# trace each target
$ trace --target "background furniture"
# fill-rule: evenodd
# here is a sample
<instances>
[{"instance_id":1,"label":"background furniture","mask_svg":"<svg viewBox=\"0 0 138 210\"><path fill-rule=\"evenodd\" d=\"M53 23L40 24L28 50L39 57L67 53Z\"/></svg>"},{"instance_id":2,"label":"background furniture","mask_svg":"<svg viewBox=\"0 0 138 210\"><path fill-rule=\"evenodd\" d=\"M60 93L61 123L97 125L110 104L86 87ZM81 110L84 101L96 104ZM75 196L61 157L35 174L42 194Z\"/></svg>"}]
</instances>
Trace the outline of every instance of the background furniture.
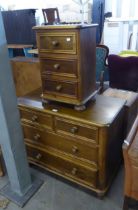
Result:
<instances>
[{"instance_id":1,"label":"background furniture","mask_svg":"<svg viewBox=\"0 0 138 210\"><path fill-rule=\"evenodd\" d=\"M58 8L48 8L46 9L42 9L43 16L44 18L44 22L46 25L49 24L55 24L60 23L60 20Z\"/></svg>"},{"instance_id":2,"label":"background furniture","mask_svg":"<svg viewBox=\"0 0 138 210\"><path fill-rule=\"evenodd\" d=\"M119 56L125 57L134 56L138 56L138 52L129 50L123 50L125 51L121 51L119 54Z\"/></svg>"},{"instance_id":3,"label":"background furniture","mask_svg":"<svg viewBox=\"0 0 138 210\"><path fill-rule=\"evenodd\" d=\"M117 55L113 55L113 54L108 56L109 74L109 83L110 87L115 88L127 90L133 91L137 91L138 89L138 58L137 56L123 57Z\"/></svg>"},{"instance_id":4,"label":"background furniture","mask_svg":"<svg viewBox=\"0 0 138 210\"><path fill-rule=\"evenodd\" d=\"M19 57L15 57L11 59L10 60L12 68L14 83L15 83L16 93L17 96L22 96L36 89L41 87L42 86L41 82L40 71L40 66L39 59L37 58Z\"/></svg>"},{"instance_id":5,"label":"background furniture","mask_svg":"<svg viewBox=\"0 0 138 210\"><path fill-rule=\"evenodd\" d=\"M41 66L42 90L42 97L43 101L52 100L74 104L76 109L80 108L84 108L84 104L96 93L95 80L95 66L96 56L95 58L96 44L95 40L96 32L96 25L79 25L63 25L37 26L33 28L36 30L37 38L37 43L39 55Z\"/></svg>"},{"instance_id":6,"label":"background furniture","mask_svg":"<svg viewBox=\"0 0 138 210\"><path fill-rule=\"evenodd\" d=\"M134 209L138 209L138 115L133 125L129 134L125 140L123 146L123 152L125 168L125 185L124 194L125 196L123 210L128 210L130 206L132 210L135 205L135 207ZM137 202L135 202L136 200ZM137 208L136 207L137 205Z\"/></svg>"},{"instance_id":7,"label":"background furniture","mask_svg":"<svg viewBox=\"0 0 138 210\"><path fill-rule=\"evenodd\" d=\"M50 103L43 107L40 99L41 90L20 98L19 97L18 101L22 125L23 127L25 141L27 148L29 162L30 162L43 168L91 190L99 196L105 195L110 185L112 180L116 173L122 159L122 142L123 144L122 128L124 105L125 101L122 99L116 99L112 98L110 101L107 97L101 95L97 95L96 102L90 101L87 106L87 109L81 112L78 112L73 109L71 105L53 102Z\"/></svg>"},{"instance_id":8,"label":"background furniture","mask_svg":"<svg viewBox=\"0 0 138 210\"><path fill-rule=\"evenodd\" d=\"M103 92L103 95L106 96L110 97L121 98L125 100L126 100L125 106L124 123L123 129L124 135L124 137L125 139L132 126L138 113L138 93L130 91L123 90L119 89L108 88L107 90Z\"/></svg>"},{"instance_id":9,"label":"background furniture","mask_svg":"<svg viewBox=\"0 0 138 210\"><path fill-rule=\"evenodd\" d=\"M109 81L109 71L107 63L107 60L109 52L109 48L107 46L103 45L97 45L96 48L96 81L99 85L99 91L101 91L102 92L104 88L104 83L105 81Z\"/></svg>"},{"instance_id":10,"label":"background furniture","mask_svg":"<svg viewBox=\"0 0 138 210\"><path fill-rule=\"evenodd\" d=\"M9 56L10 58L14 57L14 49L22 49L24 53L24 56L28 57L32 57L32 55L28 53L28 50L31 50L33 46L34 45L28 45L14 44L9 44L8 46Z\"/></svg>"},{"instance_id":11,"label":"background furniture","mask_svg":"<svg viewBox=\"0 0 138 210\"><path fill-rule=\"evenodd\" d=\"M11 47L9 49L11 57L16 56L23 56L24 54L30 56L27 54L27 51L23 51L24 47L19 48L19 45L33 45L34 47L36 46L36 42L35 33L32 29L32 27L36 25L36 21L35 16L36 9L25 9L21 10L3 11L2 10L2 14L5 31L7 43L9 45L14 45L14 52ZM15 48L15 45L18 45L18 48Z\"/></svg>"},{"instance_id":12,"label":"background furniture","mask_svg":"<svg viewBox=\"0 0 138 210\"><path fill-rule=\"evenodd\" d=\"M7 44L31 44L35 45L36 43L35 34L33 30L32 31L32 27L36 25L35 14L36 9L25 9L23 10L18 10L6 11L2 11L2 15L6 34Z\"/></svg>"}]
</instances>

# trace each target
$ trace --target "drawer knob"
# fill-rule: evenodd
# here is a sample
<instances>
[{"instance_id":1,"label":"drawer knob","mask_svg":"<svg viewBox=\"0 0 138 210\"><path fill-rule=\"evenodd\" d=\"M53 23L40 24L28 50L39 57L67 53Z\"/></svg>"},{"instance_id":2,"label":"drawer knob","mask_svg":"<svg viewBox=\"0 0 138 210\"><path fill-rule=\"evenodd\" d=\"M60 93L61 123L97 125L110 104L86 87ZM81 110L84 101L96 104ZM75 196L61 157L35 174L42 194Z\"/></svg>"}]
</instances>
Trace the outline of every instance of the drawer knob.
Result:
<instances>
[{"instance_id":1,"label":"drawer knob","mask_svg":"<svg viewBox=\"0 0 138 210\"><path fill-rule=\"evenodd\" d=\"M73 126L70 130L70 132L73 134L77 133L78 129L75 125L74 128Z\"/></svg>"},{"instance_id":2,"label":"drawer knob","mask_svg":"<svg viewBox=\"0 0 138 210\"><path fill-rule=\"evenodd\" d=\"M72 152L75 153L79 152L78 151L78 148L75 146L72 147Z\"/></svg>"},{"instance_id":3,"label":"drawer knob","mask_svg":"<svg viewBox=\"0 0 138 210\"><path fill-rule=\"evenodd\" d=\"M59 91L62 89L62 85L61 84L56 86L56 90Z\"/></svg>"},{"instance_id":4,"label":"drawer knob","mask_svg":"<svg viewBox=\"0 0 138 210\"><path fill-rule=\"evenodd\" d=\"M40 139L40 135L38 134L37 134L35 135L34 136L34 140L38 141L36 140Z\"/></svg>"},{"instance_id":5,"label":"drawer knob","mask_svg":"<svg viewBox=\"0 0 138 210\"><path fill-rule=\"evenodd\" d=\"M77 173L77 168L73 168L71 172L72 175L76 175Z\"/></svg>"},{"instance_id":6,"label":"drawer knob","mask_svg":"<svg viewBox=\"0 0 138 210\"><path fill-rule=\"evenodd\" d=\"M39 160L43 157L42 156L39 152L36 156L36 159Z\"/></svg>"},{"instance_id":7,"label":"drawer knob","mask_svg":"<svg viewBox=\"0 0 138 210\"><path fill-rule=\"evenodd\" d=\"M60 64L54 64L54 68L57 69L61 68L60 67Z\"/></svg>"},{"instance_id":8,"label":"drawer knob","mask_svg":"<svg viewBox=\"0 0 138 210\"><path fill-rule=\"evenodd\" d=\"M58 46L59 44L59 42L55 40L56 41L52 41L52 45L54 46Z\"/></svg>"},{"instance_id":9,"label":"drawer knob","mask_svg":"<svg viewBox=\"0 0 138 210\"><path fill-rule=\"evenodd\" d=\"M37 121L38 117L35 115L32 116L32 120L33 122Z\"/></svg>"}]
</instances>

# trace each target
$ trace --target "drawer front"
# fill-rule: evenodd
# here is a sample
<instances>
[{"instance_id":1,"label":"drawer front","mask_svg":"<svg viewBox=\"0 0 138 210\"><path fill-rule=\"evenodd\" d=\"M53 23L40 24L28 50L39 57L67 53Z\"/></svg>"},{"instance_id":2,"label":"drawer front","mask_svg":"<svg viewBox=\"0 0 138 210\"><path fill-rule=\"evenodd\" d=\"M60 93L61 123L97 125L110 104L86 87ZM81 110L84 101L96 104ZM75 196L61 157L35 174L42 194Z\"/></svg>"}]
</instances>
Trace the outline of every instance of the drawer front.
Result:
<instances>
[{"instance_id":1,"label":"drawer front","mask_svg":"<svg viewBox=\"0 0 138 210\"><path fill-rule=\"evenodd\" d=\"M42 80L42 82L44 93L49 93L55 95L53 94L60 95L61 95L69 97L69 96L72 97L77 98L77 81L76 83L74 82L64 82L60 81L48 80L43 77Z\"/></svg>"},{"instance_id":2,"label":"drawer front","mask_svg":"<svg viewBox=\"0 0 138 210\"><path fill-rule=\"evenodd\" d=\"M43 126L51 130L53 129L53 121L52 116L51 116L47 114L42 114L39 112L30 110L20 109L20 112L21 120L26 122L27 120L29 123L33 123L35 125Z\"/></svg>"},{"instance_id":3,"label":"drawer front","mask_svg":"<svg viewBox=\"0 0 138 210\"><path fill-rule=\"evenodd\" d=\"M93 164L97 164L98 156L98 148L87 145L84 143L77 141L73 140L73 138L68 137L64 136L64 137L53 133L47 132L43 131L45 130L35 128L31 126L23 125L24 137L26 141L31 141L31 143L35 145L39 145L42 147L44 146L48 146L61 151L61 152L66 153L77 158L84 159L84 161L92 162Z\"/></svg>"},{"instance_id":4,"label":"drawer front","mask_svg":"<svg viewBox=\"0 0 138 210\"><path fill-rule=\"evenodd\" d=\"M75 60L56 60L48 59L45 59L41 60L41 70L42 74L51 74L72 77L76 78L77 76L77 61Z\"/></svg>"},{"instance_id":5,"label":"drawer front","mask_svg":"<svg viewBox=\"0 0 138 210\"><path fill-rule=\"evenodd\" d=\"M76 34L74 33L63 33L57 32L59 33L43 33L38 35L38 47L41 54L41 52L58 53L64 53L75 54L77 53L76 44Z\"/></svg>"},{"instance_id":6,"label":"drawer front","mask_svg":"<svg viewBox=\"0 0 138 210\"><path fill-rule=\"evenodd\" d=\"M86 124L81 124L71 121L66 120L61 118L56 117L55 121L56 123L56 132L62 134L66 134L76 137L80 137L78 138L83 139L91 141L94 143L97 143L98 141L98 128L89 126L86 126Z\"/></svg>"},{"instance_id":7,"label":"drawer front","mask_svg":"<svg viewBox=\"0 0 138 210\"><path fill-rule=\"evenodd\" d=\"M32 162L44 167L50 170L54 171L59 174L65 176L63 177L68 177L74 180L81 182L81 183L89 185L93 187L96 187L97 181L97 169L93 168L89 168L78 164L73 161L70 159L65 159L62 157L58 156L53 153L51 153L48 151L40 150L40 149L28 146L27 147L27 153L29 157L29 158Z\"/></svg>"}]
</instances>

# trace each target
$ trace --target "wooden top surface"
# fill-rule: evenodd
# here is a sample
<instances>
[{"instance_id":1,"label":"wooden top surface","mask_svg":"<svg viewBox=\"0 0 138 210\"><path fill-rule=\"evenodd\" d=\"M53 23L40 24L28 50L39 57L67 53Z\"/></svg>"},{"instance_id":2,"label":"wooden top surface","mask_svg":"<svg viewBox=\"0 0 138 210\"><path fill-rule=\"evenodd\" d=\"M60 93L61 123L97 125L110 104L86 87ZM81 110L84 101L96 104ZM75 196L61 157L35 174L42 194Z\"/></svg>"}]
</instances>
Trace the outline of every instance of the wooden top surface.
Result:
<instances>
[{"instance_id":1,"label":"wooden top surface","mask_svg":"<svg viewBox=\"0 0 138 210\"><path fill-rule=\"evenodd\" d=\"M123 90L119 89L112 88L108 88L103 94L105 96L107 96L119 98L126 100L126 106L130 106L137 98L138 100L138 93L130 91Z\"/></svg>"},{"instance_id":2,"label":"wooden top surface","mask_svg":"<svg viewBox=\"0 0 138 210\"><path fill-rule=\"evenodd\" d=\"M8 44L7 46L10 50L11 48L14 49L19 49L28 48L32 48L34 46L32 45L19 44Z\"/></svg>"},{"instance_id":3,"label":"wooden top surface","mask_svg":"<svg viewBox=\"0 0 138 210\"><path fill-rule=\"evenodd\" d=\"M25 62L23 63L27 62L28 64L28 62L35 63L39 63L39 61L40 63L39 58L35 57L29 57L21 56L17 56L9 59L11 60L9 61L14 62Z\"/></svg>"},{"instance_id":4,"label":"wooden top surface","mask_svg":"<svg viewBox=\"0 0 138 210\"><path fill-rule=\"evenodd\" d=\"M42 30L55 29L79 29L91 27L96 27L99 25L97 24L59 24L55 25L48 25L34 26L33 29L37 30L41 30L40 29Z\"/></svg>"},{"instance_id":5,"label":"wooden top surface","mask_svg":"<svg viewBox=\"0 0 138 210\"><path fill-rule=\"evenodd\" d=\"M41 90L37 90L23 97L18 98L18 102L19 106L26 108L30 108L38 111L42 111L51 114L62 117L67 117L68 119L77 120L77 121L89 124L101 126L101 127L105 126L109 126L116 117L120 111L124 106L125 102L125 100L116 98L111 98L109 101L109 97L98 95L96 96L96 100L93 101L91 100L87 103L86 110L82 111L78 111L74 110L74 106L73 105L65 104L53 101L52 103L52 101L47 105L43 108L41 97Z\"/></svg>"}]
</instances>

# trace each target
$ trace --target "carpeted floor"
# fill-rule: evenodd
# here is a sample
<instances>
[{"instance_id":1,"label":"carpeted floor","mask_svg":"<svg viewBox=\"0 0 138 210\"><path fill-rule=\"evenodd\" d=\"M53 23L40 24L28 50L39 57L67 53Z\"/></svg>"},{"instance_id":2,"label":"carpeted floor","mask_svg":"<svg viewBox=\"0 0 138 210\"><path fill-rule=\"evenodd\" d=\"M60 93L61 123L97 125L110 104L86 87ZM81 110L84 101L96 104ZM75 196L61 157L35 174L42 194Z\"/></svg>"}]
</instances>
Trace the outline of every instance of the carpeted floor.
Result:
<instances>
[{"instance_id":1,"label":"carpeted floor","mask_svg":"<svg viewBox=\"0 0 138 210\"><path fill-rule=\"evenodd\" d=\"M44 180L44 183L34 196L33 196L23 208L18 207L17 205L11 202L7 203L5 209L9 210L17 210L21 209L26 210L122 210L123 202L123 193L124 175L124 171L123 167L121 168L120 169L107 195L101 200L93 196L89 193L79 187L72 185L72 184L58 178L48 173L43 173L38 170L38 169L31 167L31 173L36 176ZM5 176L0 178L0 188L1 188L6 184L8 180L8 176ZM0 201L2 202L5 198L2 196L0 196ZM4 209L3 207L0 207L0 209Z\"/></svg>"}]
</instances>

